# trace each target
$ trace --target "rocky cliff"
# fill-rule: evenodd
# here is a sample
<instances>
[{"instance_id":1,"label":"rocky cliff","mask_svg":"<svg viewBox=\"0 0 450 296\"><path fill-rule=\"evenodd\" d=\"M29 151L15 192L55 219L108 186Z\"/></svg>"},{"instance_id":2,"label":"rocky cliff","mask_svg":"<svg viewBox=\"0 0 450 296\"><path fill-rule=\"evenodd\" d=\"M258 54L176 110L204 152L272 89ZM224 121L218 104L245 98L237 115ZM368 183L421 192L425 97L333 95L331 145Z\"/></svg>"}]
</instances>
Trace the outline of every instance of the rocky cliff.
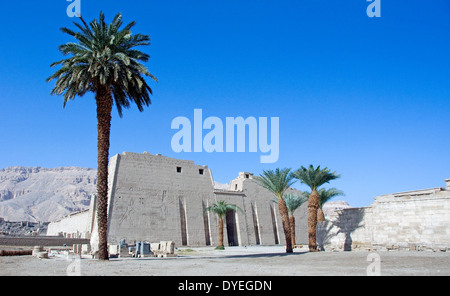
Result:
<instances>
[{"instance_id":1,"label":"rocky cliff","mask_svg":"<svg viewBox=\"0 0 450 296\"><path fill-rule=\"evenodd\" d=\"M92 196L96 193L97 171L93 169L74 167L62 167L53 169L37 167L8 167L10 168L0 169L0 217L7 221L51 222L70 213L83 210L88 208Z\"/></svg>"}]
</instances>

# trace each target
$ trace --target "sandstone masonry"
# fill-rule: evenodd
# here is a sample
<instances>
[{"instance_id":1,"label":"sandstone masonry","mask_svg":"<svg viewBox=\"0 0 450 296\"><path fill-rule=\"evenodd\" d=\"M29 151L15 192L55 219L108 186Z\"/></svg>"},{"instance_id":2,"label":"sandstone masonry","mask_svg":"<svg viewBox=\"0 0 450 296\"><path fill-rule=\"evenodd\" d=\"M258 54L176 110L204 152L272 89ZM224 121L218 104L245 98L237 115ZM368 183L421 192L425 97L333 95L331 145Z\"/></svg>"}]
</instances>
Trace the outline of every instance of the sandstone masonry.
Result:
<instances>
[{"instance_id":1,"label":"sandstone masonry","mask_svg":"<svg viewBox=\"0 0 450 296\"><path fill-rule=\"evenodd\" d=\"M216 245L218 238L218 220L215 214L203 210L219 200L238 205L243 211L228 212L225 220L224 243L229 246L246 245L267 245L284 244L284 239L281 221L276 204L272 202L274 195L256 183L256 178L251 173L243 172L227 186L215 185L211 171L207 166L196 165L193 161L175 159L159 155L152 155L146 152L142 154L126 152L111 158L109 168L108 243L116 245L122 240L131 243L138 241L156 242L161 241L174 241L176 246L201 246ZM92 250L97 248L98 241L96 219L96 199L92 198L90 210L68 216L49 225L48 235L57 235L64 232L66 236L90 237ZM307 239L306 204L295 213L296 221L297 244L305 244Z\"/></svg>"},{"instance_id":2,"label":"sandstone masonry","mask_svg":"<svg viewBox=\"0 0 450 296\"><path fill-rule=\"evenodd\" d=\"M230 212L225 216L224 243L230 246L285 244L281 221L276 203L272 202L274 195L256 183L257 177L248 172L242 172L228 185L215 183L210 169L206 166L196 165L193 161L174 159L160 155L142 154L126 152L110 158L109 174L108 243L115 245L124 240L131 244L141 241L153 242L172 241L178 246L217 246L218 234L218 220L216 215L203 210L219 200L238 205L243 211ZM368 207L339 209L328 217L328 221L319 222L317 230L318 246L325 250L388 250L395 249L447 251L450 247L450 179L446 179L446 188L435 188L390 194L376 197L374 203ZM48 225L47 235L63 235L70 238L90 238L92 251L96 251L98 244L96 217L96 198L94 197L88 210L70 215ZM307 244L307 205L305 204L295 212L297 244ZM293 188L291 192L301 193Z\"/></svg>"},{"instance_id":3,"label":"sandstone masonry","mask_svg":"<svg viewBox=\"0 0 450 296\"><path fill-rule=\"evenodd\" d=\"M391 194L375 197L375 201L370 207L345 209L336 212L328 221L319 223L317 233L319 239L318 243L324 250L350 250L361 249L386 250L397 249L414 250L426 250L424 249L447 251L450 247L450 179L446 179L447 188L436 188Z\"/></svg>"}]
</instances>

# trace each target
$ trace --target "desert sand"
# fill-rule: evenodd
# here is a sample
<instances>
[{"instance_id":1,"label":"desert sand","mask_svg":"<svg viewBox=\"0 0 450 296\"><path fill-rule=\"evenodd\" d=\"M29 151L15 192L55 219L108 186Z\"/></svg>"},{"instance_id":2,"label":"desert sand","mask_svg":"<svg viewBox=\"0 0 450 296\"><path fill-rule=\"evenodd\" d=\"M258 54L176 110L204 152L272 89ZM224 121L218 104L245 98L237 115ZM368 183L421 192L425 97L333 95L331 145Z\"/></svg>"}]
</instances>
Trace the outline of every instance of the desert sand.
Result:
<instances>
[{"instance_id":1,"label":"desert sand","mask_svg":"<svg viewBox=\"0 0 450 296\"><path fill-rule=\"evenodd\" d=\"M323 252L311 253L305 248L296 248L292 254L285 254L283 246L254 246L250 247L229 247L222 251L216 250L212 247L194 248L180 248L176 250L177 258L113 258L106 262L101 262L97 260L73 255L63 255L51 256L47 259L38 259L31 256L9 257L0 257L0 276L64 276L68 275L91 276L300 276L304 275L323 276L343 275L360 276L372 275L374 271L383 276L413 276L450 275L450 252L414 251L394 251L372 252L359 251L347 252Z\"/></svg>"}]
</instances>

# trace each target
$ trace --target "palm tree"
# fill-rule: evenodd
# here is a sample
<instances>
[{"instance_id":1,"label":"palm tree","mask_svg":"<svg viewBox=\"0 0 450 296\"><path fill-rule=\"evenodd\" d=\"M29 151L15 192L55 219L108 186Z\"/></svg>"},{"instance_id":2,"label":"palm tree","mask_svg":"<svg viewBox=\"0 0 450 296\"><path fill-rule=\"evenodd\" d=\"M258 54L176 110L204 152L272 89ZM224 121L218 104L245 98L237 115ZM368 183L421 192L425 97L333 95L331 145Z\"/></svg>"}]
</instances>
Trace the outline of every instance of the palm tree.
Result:
<instances>
[{"instance_id":1,"label":"palm tree","mask_svg":"<svg viewBox=\"0 0 450 296\"><path fill-rule=\"evenodd\" d=\"M236 205L226 203L228 202L222 201L218 201L218 202L209 207L205 208L204 212L212 212L217 214L219 219L218 223L219 237L219 243L216 249L224 249L223 238L223 217L230 211L234 211L238 210L243 211Z\"/></svg>"},{"instance_id":2,"label":"palm tree","mask_svg":"<svg viewBox=\"0 0 450 296\"><path fill-rule=\"evenodd\" d=\"M295 177L302 183L305 184L311 188L311 192L310 196L308 200L308 225L309 247L310 252L317 251L316 237L317 215L320 199L319 200L318 188L324 184L329 182L340 177L336 172L332 172L327 168L321 169L319 165L316 169L311 164L308 168L302 167L293 173Z\"/></svg>"},{"instance_id":3,"label":"palm tree","mask_svg":"<svg viewBox=\"0 0 450 296\"><path fill-rule=\"evenodd\" d=\"M62 32L74 37L77 42L70 42L59 46L59 51L65 56L70 55L70 57L51 64L51 68L60 65L62 67L46 80L49 81L56 79L55 86L52 91L52 95L64 95L64 107L69 100L73 100L77 96L81 97L90 92L94 93L97 109L98 147L98 181L97 185L98 203L99 259L108 261L107 238L108 170L110 139L111 115L112 107L115 102L120 117L122 117L122 108L129 108L132 102L136 104L139 110L143 112L143 107L151 104L150 97L152 90L145 80L145 76L158 81L141 62L147 62L150 56L134 48L138 46L149 45L150 36L139 34L132 35L131 29L135 24L134 20L122 29L122 14L117 14L110 25L106 24L104 14L100 12L99 20L94 19L89 25L80 17L82 24L74 23L79 30L78 32L65 28L61 28Z\"/></svg>"},{"instance_id":4,"label":"palm tree","mask_svg":"<svg viewBox=\"0 0 450 296\"><path fill-rule=\"evenodd\" d=\"M271 170L264 171L256 180L259 184L261 186L273 193L276 197L278 201L278 207L282 221L283 229L286 241L286 253L292 253L293 251L291 236L291 230L289 219L288 211L285 200L282 198L285 192L292 184L296 182L289 168L281 169L281 171L278 167L275 171Z\"/></svg>"},{"instance_id":5,"label":"palm tree","mask_svg":"<svg viewBox=\"0 0 450 296\"><path fill-rule=\"evenodd\" d=\"M318 222L325 221L325 218L323 210L323 205L327 202L334 197L341 195L344 195L344 192L335 188L325 189L326 188L322 188L318 190L319 198L319 203L318 218ZM303 196L307 198L309 198L310 192L303 192Z\"/></svg>"},{"instance_id":6,"label":"palm tree","mask_svg":"<svg viewBox=\"0 0 450 296\"><path fill-rule=\"evenodd\" d=\"M296 246L295 233L295 221L294 212L303 204L308 200L309 196L307 197L303 195L299 196L295 194L289 193L282 196L286 204L286 206L288 211L290 228L290 234L291 236L292 246ZM273 202L277 203L278 199L274 198Z\"/></svg>"}]
</instances>

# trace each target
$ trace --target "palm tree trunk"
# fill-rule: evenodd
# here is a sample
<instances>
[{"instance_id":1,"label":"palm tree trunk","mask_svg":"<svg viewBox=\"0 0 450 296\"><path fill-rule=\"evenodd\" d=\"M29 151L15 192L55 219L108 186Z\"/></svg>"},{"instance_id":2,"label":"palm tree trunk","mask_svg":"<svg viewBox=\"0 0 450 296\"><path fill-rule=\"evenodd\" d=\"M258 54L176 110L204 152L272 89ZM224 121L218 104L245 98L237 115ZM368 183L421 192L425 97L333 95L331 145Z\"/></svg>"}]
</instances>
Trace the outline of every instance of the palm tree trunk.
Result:
<instances>
[{"instance_id":1,"label":"palm tree trunk","mask_svg":"<svg viewBox=\"0 0 450 296\"><path fill-rule=\"evenodd\" d=\"M319 208L318 213L318 221L321 222L325 221L325 218L324 213L322 209L323 208Z\"/></svg>"},{"instance_id":2,"label":"palm tree trunk","mask_svg":"<svg viewBox=\"0 0 450 296\"><path fill-rule=\"evenodd\" d=\"M217 246L222 247L224 247L223 238L224 231L222 230L224 230L223 225L223 217L221 216L219 216L219 245Z\"/></svg>"},{"instance_id":3,"label":"palm tree trunk","mask_svg":"<svg viewBox=\"0 0 450 296\"><path fill-rule=\"evenodd\" d=\"M292 246L294 247L296 245L295 236L295 217L291 214L289 217L289 219L291 235Z\"/></svg>"},{"instance_id":4,"label":"palm tree trunk","mask_svg":"<svg viewBox=\"0 0 450 296\"><path fill-rule=\"evenodd\" d=\"M319 206L319 195L315 187L312 191L308 200L308 225L309 247L309 252L313 252L317 251L316 236L317 218L317 214Z\"/></svg>"},{"instance_id":5,"label":"palm tree trunk","mask_svg":"<svg viewBox=\"0 0 450 296\"><path fill-rule=\"evenodd\" d=\"M292 253L293 251L292 247L291 234L291 230L289 220L288 212L286 204L283 198L278 198L278 206L282 222L283 229L286 241L286 253Z\"/></svg>"},{"instance_id":6,"label":"palm tree trunk","mask_svg":"<svg viewBox=\"0 0 450 296\"><path fill-rule=\"evenodd\" d=\"M100 260L108 260L107 235L107 224L108 219L107 215L108 205L108 164L109 158L110 136L112 101L112 96L107 88L104 88L97 91L96 98L97 107L98 149L98 169L97 192L98 201L97 212L97 217L99 241L99 251L98 256Z\"/></svg>"}]
</instances>

